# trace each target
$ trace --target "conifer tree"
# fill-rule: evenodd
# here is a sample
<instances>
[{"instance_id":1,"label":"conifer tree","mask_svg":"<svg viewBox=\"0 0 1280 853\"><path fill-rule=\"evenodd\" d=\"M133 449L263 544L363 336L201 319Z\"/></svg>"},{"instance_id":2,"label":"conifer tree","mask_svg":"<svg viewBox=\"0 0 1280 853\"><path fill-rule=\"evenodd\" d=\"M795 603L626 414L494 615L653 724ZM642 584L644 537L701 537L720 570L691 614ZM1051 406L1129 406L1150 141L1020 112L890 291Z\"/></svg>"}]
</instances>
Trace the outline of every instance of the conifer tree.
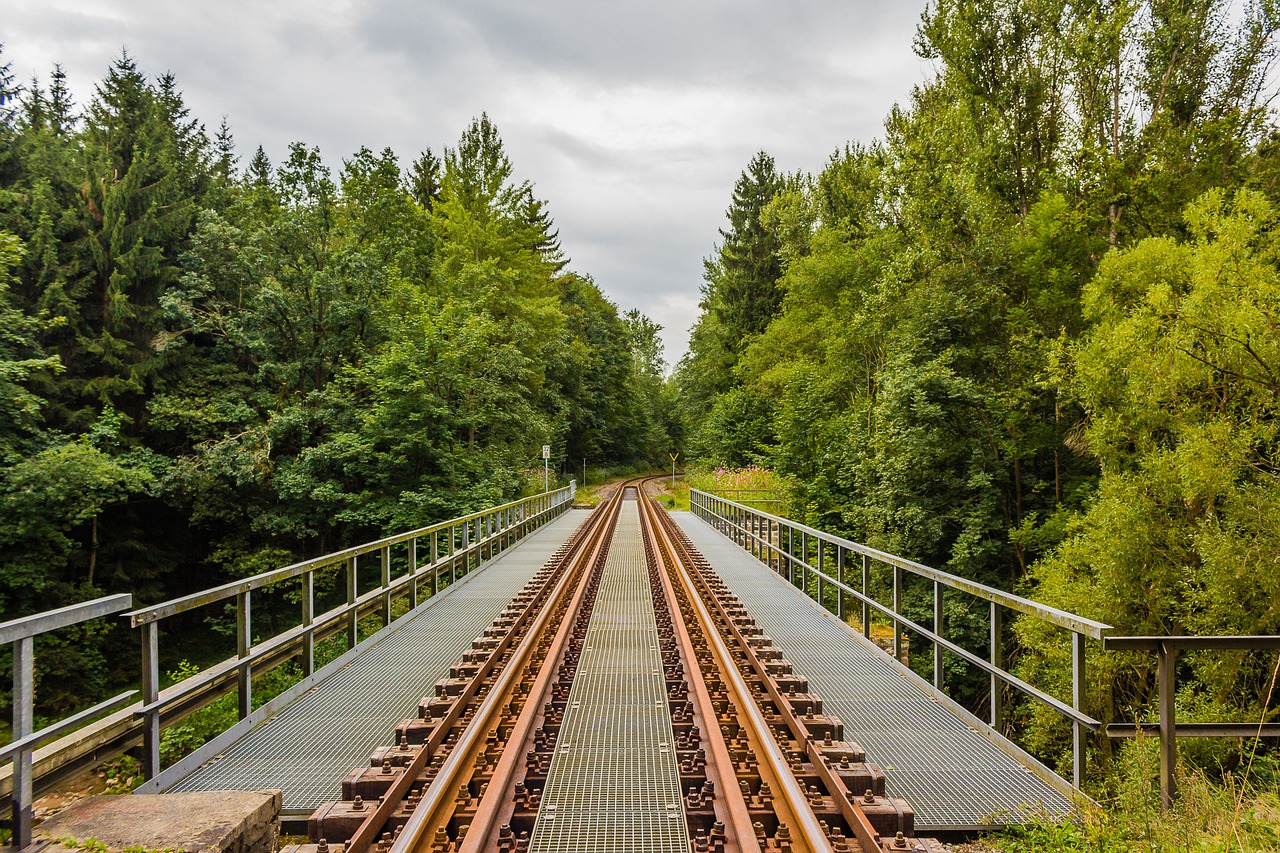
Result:
<instances>
[{"instance_id":1,"label":"conifer tree","mask_svg":"<svg viewBox=\"0 0 1280 853\"><path fill-rule=\"evenodd\" d=\"M761 150L753 157L735 185L732 200L727 213L731 229L720 231L723 241L713 272L715 310L726 335L739 349L751 337L761 333L775 314L782 299L776 284L781 275L778 238L762 222L761 213L782 187L773 158Z\"/></svg>"}]
</instances>

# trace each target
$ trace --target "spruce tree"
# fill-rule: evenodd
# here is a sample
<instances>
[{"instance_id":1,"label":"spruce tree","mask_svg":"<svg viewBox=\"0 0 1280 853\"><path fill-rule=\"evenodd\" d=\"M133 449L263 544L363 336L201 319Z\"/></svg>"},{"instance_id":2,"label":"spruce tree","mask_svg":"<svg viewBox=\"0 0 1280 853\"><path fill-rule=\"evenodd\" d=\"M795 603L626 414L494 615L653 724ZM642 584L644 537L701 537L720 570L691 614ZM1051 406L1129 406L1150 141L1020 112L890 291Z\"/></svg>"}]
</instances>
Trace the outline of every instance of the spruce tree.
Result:
<instances>
[{"instance_id":1,"label":"spruce tree","mask_svg":"<svg viewBox=\"0 0 1280 853\"><path fill-rule=\"evenodd\" d=\"M739 350L748 339L762 332L777 311L782 298L777 283L782 271L779 255L780 241L761 221L761 212L782 187L773 158L761 150L753 157L735 185L731 204L727 212L731 229L719 231L724 240L714 269L715 309L726 336Z\"/></svg>"}]
</instances>

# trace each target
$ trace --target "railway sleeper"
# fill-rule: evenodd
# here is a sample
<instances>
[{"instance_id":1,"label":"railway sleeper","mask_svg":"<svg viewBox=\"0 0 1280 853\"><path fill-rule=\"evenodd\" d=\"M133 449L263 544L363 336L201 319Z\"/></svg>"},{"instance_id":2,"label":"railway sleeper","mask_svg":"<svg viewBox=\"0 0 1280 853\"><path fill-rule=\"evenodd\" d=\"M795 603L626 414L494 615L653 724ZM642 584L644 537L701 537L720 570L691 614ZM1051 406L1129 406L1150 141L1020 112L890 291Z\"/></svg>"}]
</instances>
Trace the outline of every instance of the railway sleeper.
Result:
<instances>
[{"instance_id":1,"label":"railway sleeper","mask_svg":"<svg viewBox=\"0 0 1280 853\"><path fill-rule=\"evenodd\" d=\"M808 804L828 835L834 849L860 849L847 835L846 807L858 808L878 835L883 851L941 851L941 846L932 839L914 838L914 812L905 800L886 796L884 771L877 765L866 762L864 751L856 744L845 742L842 721L822 712L821 698L809 692L807 682L792 671L791 666L730 590L720 581L702 556L697 554L678 529L673 537L683 551L692 581L709 603L716 602L719 617L712 620L730 646L732 653L791 768L792 774L806 793ZM766 783L761 783L750 798L750 805L762 805L773 798ZM733 723L721 723L727 734L736 734ZM744 779L743 795L751 789ZM811 762L821 762L821 770Z\"/></svg>"}]
</instances>

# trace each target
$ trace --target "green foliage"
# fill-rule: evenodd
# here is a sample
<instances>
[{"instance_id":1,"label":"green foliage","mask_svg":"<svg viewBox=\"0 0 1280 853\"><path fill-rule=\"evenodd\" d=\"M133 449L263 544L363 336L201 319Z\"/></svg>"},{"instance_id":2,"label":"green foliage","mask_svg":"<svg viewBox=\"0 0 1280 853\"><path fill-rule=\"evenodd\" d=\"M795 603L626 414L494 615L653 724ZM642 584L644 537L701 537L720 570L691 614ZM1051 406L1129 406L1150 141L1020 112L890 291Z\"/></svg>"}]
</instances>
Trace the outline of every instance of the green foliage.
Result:
<instances>
[{"instance_id":1,"label":"green foliage","mask_svg":"<svg viewBox=\"0 0 1280 853\"><path fill-rule=\"evenodd\" d=\"M678 431L654 323L636 312L624 318L588 277L569 271L547 204L516 173L494 124L482 114L440 158L427 151L405 172L393 151L361 148L332 172L318 150L299 141L275 167L259 147L241 172L230 127L224 121L212 138L188 110L172 76L150 79L122 52L82 110L72 103L60 68L12 101L7 69L0 77L0 329L0 609L15 616L110 592L132 592L140 602L155 601L516 497L529 489L540 444L554 445L557 465L646 463L664 457ZM40 713L65 712L134 677L131 653L112 633L63 638L38 656ZM254 611L270 622L294 602L269 595ZM171 752L208 736L194 729L168 733Z\"/></svg>"},{"instance_id":2,"label":"green foliage","mask_svg":"<svg viewBox=\"0 0 1280 853\"><path fill-rule=\"evenodd\" d=\"M1222 0L1187 3L939 0L925 11L917 31L916 52L937 70L887 116L883 140L843 145L817 174L775 179L758 156L734 187L724 245L708 262L701 313L677 376L692 465L759 464L782 475L788 509L815 526L1138 632L1276 632L1275 561L1280 506L1276 494L1277 265L1273 206L1280 192L1267 70L1275 54L1280 15L1275 2L1248 4L1235 15ZM1185 718L1239 719L1262 699L1274 656L1187 655L1179 671ZM1105 719L1144 712L1151 688L1150 662L1095 655L1090 661L1089 710ZM1065 636L1023 619L1008 653L1026 679L1065 698L1072 666ZM1008 722L1023 741L1066 770L1070 730L1041 706L1012 707ZM980 655L988 652L984 620L949 603L948 637ZM770 259L776 302L740 301L746 256ZM986 682L958 665L946 675L952 693L976 709L985 703ZM924 586L905 592L904 612L928 620L932 603ZM1238 760L1235 744L1187 752L1202 765Z\"/></svg>"},{"instance_id":3,"label":"green foliage","mask_svg":"<svg viewBox=\"0 0 1280 853\"><path fill-rule=\"evenodd\" d=\"M1250 774L1230 773L1215 779L1202 772L1189 772L1180 778L1181 797L1173 812L1161 812L1158 788L1152 785L1159 765L1154 741L1138 741L1127 746L1123 761L1105 783L1112 793L1097 806L1082 803L1079 821L1059 823L1047 819L1009 830L990 841L999 850L1053 853L1121 853L1138 849L1200 851L1267 851L1280 847L1280 783L1273 757Z\"/></svg>"}]
</instances>

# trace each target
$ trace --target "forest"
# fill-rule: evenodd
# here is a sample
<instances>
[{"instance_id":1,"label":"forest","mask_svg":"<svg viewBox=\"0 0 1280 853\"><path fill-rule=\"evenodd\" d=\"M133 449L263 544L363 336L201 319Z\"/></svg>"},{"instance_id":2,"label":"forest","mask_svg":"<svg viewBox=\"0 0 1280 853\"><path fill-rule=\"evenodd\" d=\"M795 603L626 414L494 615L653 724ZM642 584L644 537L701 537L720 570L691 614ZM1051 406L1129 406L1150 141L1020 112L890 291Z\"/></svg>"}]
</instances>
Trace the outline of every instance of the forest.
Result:
<instances>
[{"instance_id":1,"label":"forest","mask_svg":"<svg viewBox=\"0 0 1280 853\"><path fill-rule=\"evenodd\" d=\"M937 0L920 20L914 49L936 72L887 116L882 139L843 144L817 174L784 173L763 150L751 159L733 189L726 228L706 265L701 312L676 378L690 452L702 466L759 466L779 474L789 512L814 526L1114 625L1120 634L1263 634L1280 632L1280 138L1272 110L1280 4L1124 0ZM1179 719L1258 720L1258 704L1275 680L1275 654L1185 656ZM1089 711L1105 721L1150 712L1155 662L1138 656L1096 654L1090 663ZM1026 619L1011 649L1023 678L1069 697L1071 665L1065 638L1043 635ZM1070 766L1070 732L1047 710L1024 706L1005 725L1064 773ZM948 599L946 622L970 649L986 653L986 616ZM1183 746L1201 765L1229 769L1245 759L1238 741ZM978 706L985 683L951 657L946 678ZM906 607L920 621L932 619L931 599ZM1094 746L1100 764L1112 757L1104 741ZM913 664L930 671L927 653Z\"/></svg>"},{"instance_id":2,"label":"forest","mask_svg":"<svg viewBox=\"0 0 1280 853\"><path fill-rule=\"evenodd\" d=\"M403 165L392 151L361 148L334 175L317 149L299 141L277 165L260 148L242 165L226 118L214 132L191 115L173 75L147 76L132 55L120 54L85 105L74 104L65 74L56 66L47 80L20 81L0 63L0 567L0 620L119 591L152 602L496 504L544 488L540 445L551 444L557 465L640 464L665 457L677 427L656 324L635 310L622 312L563 253L547 202L514 170L495 125L483 114L463 129L457 143ZM72 710L111 681L134 679L135 651L110 664L90 637L43 659L40 692L40 713Z\"/></svg>"}]
</instances>

